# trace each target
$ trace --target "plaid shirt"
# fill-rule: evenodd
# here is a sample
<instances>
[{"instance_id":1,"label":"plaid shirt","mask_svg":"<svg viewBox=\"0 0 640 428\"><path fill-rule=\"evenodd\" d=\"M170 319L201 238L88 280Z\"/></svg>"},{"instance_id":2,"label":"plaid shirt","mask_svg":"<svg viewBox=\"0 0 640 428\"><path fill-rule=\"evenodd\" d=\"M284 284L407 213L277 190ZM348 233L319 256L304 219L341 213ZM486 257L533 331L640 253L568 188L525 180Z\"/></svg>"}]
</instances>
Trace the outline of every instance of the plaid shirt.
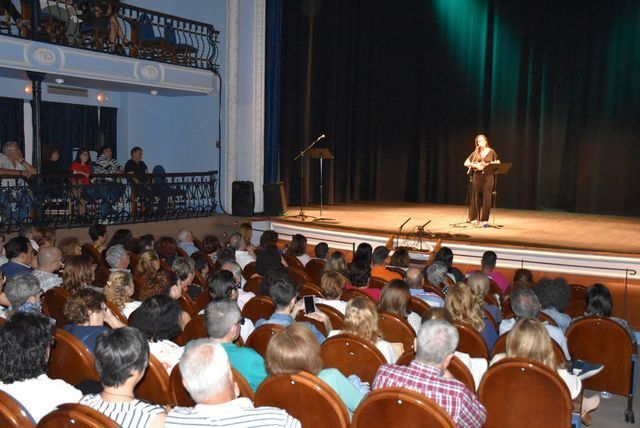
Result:
<instances>
[{"instance_id":1,"label":"plaid shirt","mask_svg":"<svg viewBox=\"0 0 640 428\"><path fill-rule=\"evenodd\" d=\"M481 428L486 420L486 411L484 407L468 389L460 381L442 378L443 372L438 369L414 360L407 366L401 366L385 364L378 369L372 388L373 390L388 387L400 387L410 389L422 393L442 407L451 417L459 428Z\"/></svg>"},{"instance_id":2,"label":"plaid shirt","mask_svg":"<svg viewBox=\"0 0 640 428\"><path fill-rule=\"evenodd\" d=\"M31 272L38 280L43 291L46 291L57 286L61 285L63 281L61 277L55 274L50 273L42 271L36 269Z\"/></svg>"}]
</instances>

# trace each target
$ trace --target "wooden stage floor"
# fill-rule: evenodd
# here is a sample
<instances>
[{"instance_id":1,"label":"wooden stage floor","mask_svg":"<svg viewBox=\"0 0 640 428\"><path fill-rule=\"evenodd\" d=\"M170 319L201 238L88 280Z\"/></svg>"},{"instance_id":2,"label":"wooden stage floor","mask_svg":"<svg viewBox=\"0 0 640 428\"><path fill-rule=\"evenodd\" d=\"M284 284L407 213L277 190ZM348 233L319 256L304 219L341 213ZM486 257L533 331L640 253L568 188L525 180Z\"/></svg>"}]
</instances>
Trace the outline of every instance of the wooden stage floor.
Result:
<instances>
[{"instance_id":1,"label":"wooden stage floor","mask_svg":"<svg viewBox=\"0 0 640 428\"><path fill-rule=\"evenodd\" d=\"M403 233L408 233L427 222L432 221L426 227L431 233L448 241L487 243L532 248L548 248L633 255L640 255L640 219L633 217L610 216L546 211L535 211L504 209L497 209L492 212L491 224L502 225L502 228L477 228L465 223L457 227L453 224L463 222L466 217L466 210L464 206L408 203L350 203L352 204L324 206L323 215L336 221L304 222L309 226L387 234L396 234L401 224L410 217L412 219L403 227ZM304 210L306 214L312 216L319 216L319 206L313 206ZM292 216L298 213L299 207L289 207L287 215ZM301 222L296 218L276 217L280 221Z\"/></svg>"}]
</instances>

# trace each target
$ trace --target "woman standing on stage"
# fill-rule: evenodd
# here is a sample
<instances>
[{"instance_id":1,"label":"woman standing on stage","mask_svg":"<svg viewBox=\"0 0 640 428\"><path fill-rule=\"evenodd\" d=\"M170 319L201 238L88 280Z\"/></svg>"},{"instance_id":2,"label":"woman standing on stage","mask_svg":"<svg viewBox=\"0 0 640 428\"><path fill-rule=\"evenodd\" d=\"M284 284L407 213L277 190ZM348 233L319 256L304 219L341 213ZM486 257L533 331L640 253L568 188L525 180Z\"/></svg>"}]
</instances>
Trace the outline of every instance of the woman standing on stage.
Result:
<instances>
[{"instance_id":1,"label":"woman standing on stage","mask_svg":"<svg viewBox=\"0 0 640 428\"><path fill-rule=\"evenodd\" d=\"M492 196L494 184L494 174L485 173L484 169L488 165L494 163L500 163L497 153L490 148L487 136L480 134L475 137L475 149L465 161L464 166L469 168L468 174L472 174L471 181L471 198L469 206L469 222L482 222L484 227L487 227L492 203Z\"/></svg>"}]
</instances>

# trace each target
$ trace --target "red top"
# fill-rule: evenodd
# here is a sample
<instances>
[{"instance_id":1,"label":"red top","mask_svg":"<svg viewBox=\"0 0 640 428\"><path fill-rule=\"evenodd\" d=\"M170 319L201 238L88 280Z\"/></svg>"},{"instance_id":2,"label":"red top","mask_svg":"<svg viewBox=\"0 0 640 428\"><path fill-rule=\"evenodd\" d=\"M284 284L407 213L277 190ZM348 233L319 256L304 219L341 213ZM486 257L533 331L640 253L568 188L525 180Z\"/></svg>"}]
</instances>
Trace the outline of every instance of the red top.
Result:
<instances>
[{"instance_id":1,"label":"red top","mask_svg":"<svg viewBox=\"0 0 640 428\"><path fill-rule=\"evenodd\" d=\"M73 172L80 172L89 174L91 173L91 169L90 165L83 165L80 163L74 161L71 165L70 170ZM74 179L72 179L73 184L90 185L90 180L89 178L79 174L74 174Z\"/></svg>"},{"instance_id":2,"label":"red top","mask_svg":"<svg viewBox=\"0 0 640 428\"><path fill-rule=\"evenodd\" d=\"M381 290L376 288L367 288L369 287L359 288L354 286L350 284L345 284L344 287L345 290L354 289L356 289L363 292L367 294L377 302L380 302Z\"/></svg>"}]
</instances>

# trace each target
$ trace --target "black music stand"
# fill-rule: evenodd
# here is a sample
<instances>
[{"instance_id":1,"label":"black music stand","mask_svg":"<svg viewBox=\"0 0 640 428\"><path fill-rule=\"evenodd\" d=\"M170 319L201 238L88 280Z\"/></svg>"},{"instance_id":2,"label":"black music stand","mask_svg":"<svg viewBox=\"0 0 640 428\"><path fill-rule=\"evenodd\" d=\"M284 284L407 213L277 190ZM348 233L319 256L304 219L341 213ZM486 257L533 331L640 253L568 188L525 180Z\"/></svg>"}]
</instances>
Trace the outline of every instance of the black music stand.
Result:
<instances>
[{"instance_id":1,"label":"black music stand","mask_svg":"<svg viewBox=\"0 0 640 428\"><path fill-rule=\"evenodd\" d=\"M323 217L323 160L331 160L334 158L331 152L328 148L313 148L309 150L309 157L312 159L319 159L320 175L320 182L319 186L320 192L320 211L319 216L312 221L332 221L336 219Z\"/></svg>"},{"instance_id":2,"label":"black music stand","mask_svg":"<svg viewBox=\"0 0 640 428\"><path fill-rule=\"evenodd\" d=\"M493 213L492 218L493 224L489 224L489 227L496 228L501 228L504 226L495 224L495 213L497 194L497 190L498 176L507 174L512 167L512 163L493 163L485 166L484 170L485 174L494 174L494 185L492 194L493 202L492 211Z\"/></svg>"}]
</instances>

